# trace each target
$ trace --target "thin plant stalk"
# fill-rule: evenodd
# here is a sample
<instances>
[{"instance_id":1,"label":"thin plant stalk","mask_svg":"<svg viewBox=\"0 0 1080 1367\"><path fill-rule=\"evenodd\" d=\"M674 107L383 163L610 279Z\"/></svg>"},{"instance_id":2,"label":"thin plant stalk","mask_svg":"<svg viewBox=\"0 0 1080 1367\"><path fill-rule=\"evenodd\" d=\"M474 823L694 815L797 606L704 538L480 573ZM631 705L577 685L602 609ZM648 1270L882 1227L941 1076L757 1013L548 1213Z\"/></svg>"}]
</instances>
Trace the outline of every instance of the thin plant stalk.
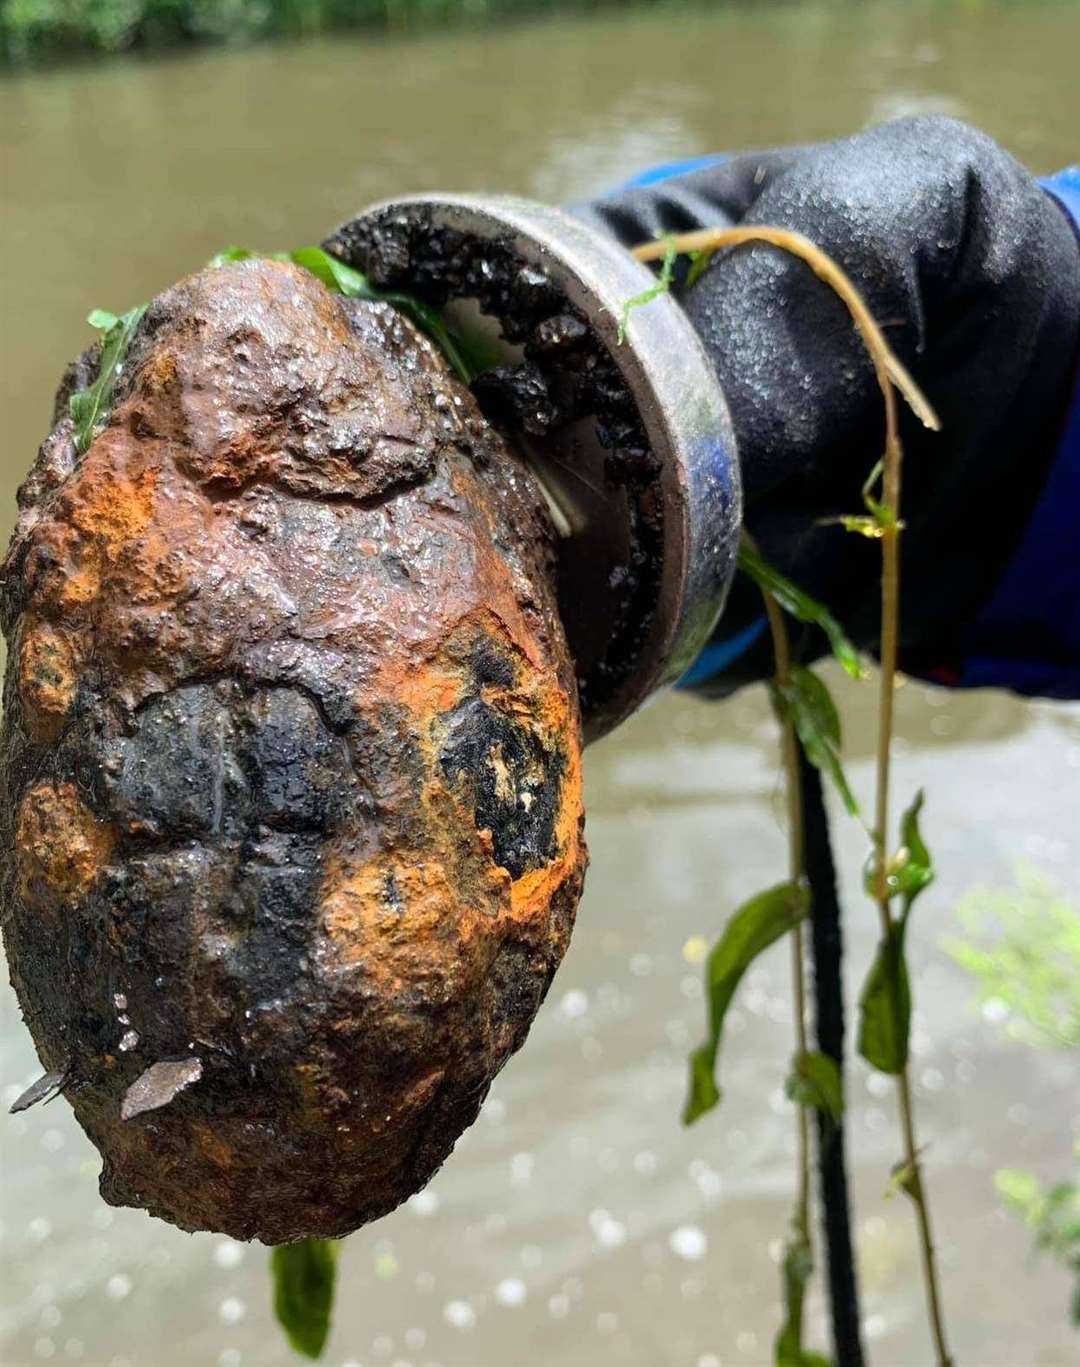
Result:
<instances>
[{"instance_id":1,"label":"thin plant stalk","mask_svg":"<svg viewBox=\"0 0 1080 1367\"><path fill-rule=\"evenodd\" d=\"M893 917L887 878L891 749L898 650L898 631L901 575L899 557L902 449L897 427L895 394L891 382L886 389L886 440L882 483L884 503L890 514L881 523L882 566L881 589L881 619L876 801L873 839L876 853L875 892L884 937L893 935ZM924 1184L915 1129L908 1064L895 1076L904 1149L905 1177L904 1186L915 1206L928 1316L939 1367L951 1367L952 1359L948 1349L928 1196Z\"/></svg>"},{"instance_id":2,"label":"thin plant stalk","mask_svg":"<svg viewBox=\"0 0 1080 1367\"><path fill-rule=\"evenodd\" d=\"M793 883L802 884L806 879L804 832L797 740L792 713L788 711L781 725L781 743L787 811L790 877ZM810 1168L810 1135L809 1106L799 1103L797 1107L797 1190L794 1222L797 1233L812 1253L809 1216ZM797 1057L807 1054L805 961L803 927L797 923L792 932L792 968ZM777 684L781 689L789 682L791 665L790 642L783 613L772 594L763 589L762 596L772 639ZM743 540L753 551L757 549L749 533L743 531Z\"/></svg>"},{"instance_id":3,"label":"thin plant stalk","mask_svg":"<svg viewBox=\"0 0 1080 1367\"><path fill-rule=\"evenodd\" d=\"M886 435L882 474L883 502L888 515L879 522L882 547L880 677L876 775L875 820L872 836L876 858L875 894L884 936L892 935L893 919L887 884L887 842L895 681L897 668L900 585L899 545L902 450L898 427L896 397L897 388L926 427L936 430L941 426L932 407L891 349L857 288L838 265L803 235L782 228L746 227L701 230L642 244L631 253L643 263L659 259L672 251L710 255L718 249L752 243L768 243L800 258L843 300L867 348L884 401ZM921 1170L914 1121L909 1073L906 1066L896 1077L904 1153L905 1187L915 1206L927 1309L939 1367L951 1367L952 1360L948 1350L928 1201Z\"/></svg>"}]
</instances>

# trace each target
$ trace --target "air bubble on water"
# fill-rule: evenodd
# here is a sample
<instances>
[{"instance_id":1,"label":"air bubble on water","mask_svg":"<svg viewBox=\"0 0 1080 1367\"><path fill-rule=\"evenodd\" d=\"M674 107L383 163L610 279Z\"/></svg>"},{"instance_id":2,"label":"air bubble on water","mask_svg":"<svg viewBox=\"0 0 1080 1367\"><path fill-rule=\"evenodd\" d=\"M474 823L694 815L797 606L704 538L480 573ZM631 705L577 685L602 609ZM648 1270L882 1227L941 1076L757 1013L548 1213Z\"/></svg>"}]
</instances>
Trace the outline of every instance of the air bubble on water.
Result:
<instances>
[{"instance_id":1,"label":"air bubble on water","mask_svg":"<svg viewBox=\"0 0 1080 1367\"><path fill-rule=\"evenodd\" d=\"M939 1069L927 1068L920 1074L920 1081L923 1088L931 1092L941 1092L945 1086L945 1078Z\"/></svg>"},{"instance_id":2,"label":"air bubble on water","mask_svg":"<svg viewBox=\"0 0 1080 1367\"><path fill-rule=\"evenodd\" d=\"M573 989L566 992L561 999L559 1009L561 1014L567 1019L577 1019L583 1017L588 1012L588 995L580 989Z\"/></svg>"},{"instance_id":3,"label":"air bubble on water","mask_svg":"<svg viewBox=\"0 0 1080 1367\"><path fill-rule=\"evenodd\" d=\"M565 1319L569 1314L571 1307L569 1298L560 1292L548 1298L548 1311L552 1318L559 1319Z\"/></svg>"},{"instance_id":4,"label":"air bubble on water","mask_svg":"<svg viewBox=\"0 0 1080 1367\"><path fill-rule=\"evenodd\" d=\"M609 1211L602 1209L598 1209L591 1212L588 1218L594 1237L600 1246L606 1248L616 1248L622 1246L626 1240L626 1228L624 1224L610 1215Z\"/></svg>"},{"instance_id":5,"label":"air bubble on water","mask_svg":"<svg viewBox=\"0 0 1080 1367\"><path fill-rule=\"evenodd\" d=\"M524 1281L516 1277L508 1277L499 1282L495 1289L495 1299L500 1305L510 1308L520 1306L527 1299L527 1289Z\"/></svg>"},{"instance_id":6,"label":"air bubble on water","mask_svg":"<svg viewBox=\"0 0 1080 1367\"><path fill-rule=\"evenodd\" d=\"M41 1242L48 1238L52 1231L52 1226L49 1220L42 1216L32 1218L27 1227L28 1236L35 1242Z\"/></svg>"},{"instance_id":7,"label":"air bubble on water","mask_svg":"<svg viewBox=\"0 0 1080 1367\"><path fill-rule=\"evenodd\" d=\"M891 1092L893 1084L891 1078L884 1074L873 1072L867 1076L865 1084L867 1092L875 1098L882 1098Z\"/></svg>"},{"instance_id":8,"label":"air bubble on water","mask_svg":"<svg viewBox=\"0 0 1080 1367\"><path fill-rule=\"evenodd\" d=\"M465 1300L455 1299L446 1303L443 1310L443 1317L450 1326L461 1331L467 1331L473 1329L476 1323L476 1315L472 1306Z\"/></svg>"},{"instance_id":9,"label":"air bubble on water","mask_svg":"<svg viewBox=\"0 0 1080 1367\"><path fill-rule=\"evenodd\" d=\"M54 1128L48 1130L43 1134L40 1142L42 1147L49 1153L56 1153L64 1147L66 1141L63 1133L59 1130Z\"/></svg>"},{"instance_id":10,"label":"air bubble on water","mask_svg":"<svg viewBox=\"0 0 1080 1367\"><path fill-rule=\"evenodd\" d=\"M629 966L631 974L636 977L641 978L647 977L652 972L653 962L649 955L642 953L638 953L631 958Z\"/></svg>"},{"instance_id":11,"label":"air bubble on water","mask_svg":"<svg viewBox=\"0 0 1080 1367\"><path fill-rule=\"evenodd\" d=\"M425 1329L421 1327L411 1327L405 1331L404 1338L405 1343L408 1348L413 1351L419 1351L423 1349L426 1343L427 1338L427 1334Z\"/></svg>"},{"instance_id":12,"label":"air bubble on water","mask_svg":"<svg viewBox=\"0 0 1080 1367\"><path fill-rule=\"evenodd\" d=\"M232 1240L226 1240L219 1243L215 1248L213 1257L216 1264L223 1269L232 1269L238 1266L243 1259L245 1250L241 1244Z\"/></svg>"},{"instance_id":13,"label":"air bubble on water","mask_svg":"<svg viewBox=\"0 0 1080 1367\"><path fill-rule=\"evenodd\" d=\"M399 1262L394 1252L388 1249L383 1249L377 1253L374 1262L375 1276L381 1280L389 1280L395 1278L400 1268Z\"/></svg>"},{"instance_id":14,"label":"air bubble on water","mask_svg":"<svg viewBox=\"0 0 1080 1367\"><path fill-rule=\"evenodd\" d=\"M647 1150L643 1150L634 1155L633 1164L635 1172L642 1176L651 1176L656 1173L658 1166L658 1161L655 1154Z\"/></svg>"},{"instance_id":15,"label":"air bubble on water","mask_svg":"<svg viewBox=\"0 0 1080 1367\"><path fill-rule=\"evenodd\" d=\"M114 1006L119 1011L125 1011L128 1005L128 1001L126 995L122 993L116 993L113 997Z\"/></svg>"},{"instance_id":16,"label":"air bubble on water","mask_svg":"<svg viewBox=\"0 0 1080 1367\"><path fill-rule=\"evenodd\" d=\"M991 997L984 1002L982 1008L983 1018L989 1022L997 1024L1007 1019L1010 1013L1010 1009L1007 1003L998 997Z\"/></svg>"},{"instance_id":17,"label":"air bubble on water","mask_svg":"<svg viewBox=\"0 0 1080 1367\"><path fill-rule=\"evenodd\" d=\"M118 1045L120 1052L126 1052L135 1048L139 1042L139 1035L133 1030L129 1030L124 1033Z\"/></svg>"},{"instance_id":18,"label":"air bubble on water","mask_svg":"<svg viewBox=\"0 0 1080 1367\"><path fill-rule=\"evenodd\" d=\"M38 1338L34 1344L34 1352L36 1356L45 1359L49 1359L53 1357L55 1353L55 1345L52 1339L46 1336Z\"/></svg>"},{"instance_id":19,"label":"air bubble on water","mask_svg":"<svg viewBox=\"0 0 1080 1367\"><path fill-rule=\"evenodd\" d=\"M688 1261L699 1261L705 1257L708 1246L707 1237L702 1229L695 1225L682 1225L673 1230L669 1237L669 1247L676 1256Z\"/></svg>"},{"instance_id":20,"label":"air bubble on water","mask_svg":"<svg viewBox=\"0 0 1080 1367\"><path fill-rule=\"evenodd\" d=\"M64 1346L64 1351L66 1356L73 1359L82 1359L85 1349L82 1341L74 1337L66 1340Z\"/></svg>"},{"instance_id":21,"label":"air bubble on water","mask_svg":"<svg viewBox=\"0 0 1080 1367\"><path fill-rule=\"evenodd\" d=\"M407 1201L407 1208L414 1214L421 1217L429 1217L437 1213L441 1204L439 1196L434 1190L428 1188L416 1193Z\"/></svg>"},{"instance_id":22,"label":"air bubble on water","mask_svg":"<svg viewBox=\"0 0 1080 1367\"><path fill-rule=\"evenodd\" d=\"M221 1302L218 1308L218 1315L222 1322L228 1325L234 1325L238 1323L246 1316L246 1304L237 1297L228 1297Z\"/></svg>"},{"instance_id":23,"label":"air bubble on water","mask_svg":"<svg viewBox=\"0 0 1080 1367\"><path fill-rule=\"evenodd\" d=\"M497 1124L501 1123L505 1120L507 1111L506 1103L499 1097L490 1095L481 1112L482 1117L489 1122Z\"/></svg>"},{"instance_id":24,"label":"air bubble on water","mask_svg":"<svg viewBox=\"0 0 1080 1367\"><path fill-rule=\"evenodd\" d=\"M883 1315L876 1314L867 1316L864 1320L863 1328L867 1339L873 1341L880 1339L886 1331L887 1323Z\"/></svg>"},{"instance_id":25,"label":"air bubble on water","mask_svg":"<svg viewBox=\"0 0 1080 1367\"><path fill-rule=\"evenodd\" d=\"M133 1287L133 1283L131 1277L124 1273L116 1273L106 1282L105 1293L109 1299L117 1301L123 1300L129 1295Z\"/></svg>"}]
</instances>

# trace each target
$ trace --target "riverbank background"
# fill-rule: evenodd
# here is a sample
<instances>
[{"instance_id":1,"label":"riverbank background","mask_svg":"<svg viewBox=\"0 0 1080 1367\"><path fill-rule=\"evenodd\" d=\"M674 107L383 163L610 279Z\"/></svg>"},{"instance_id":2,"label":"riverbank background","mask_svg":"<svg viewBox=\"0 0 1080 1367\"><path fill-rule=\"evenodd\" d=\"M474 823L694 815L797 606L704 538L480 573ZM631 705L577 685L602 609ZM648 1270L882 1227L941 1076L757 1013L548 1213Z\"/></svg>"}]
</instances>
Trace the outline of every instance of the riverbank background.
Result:
<instances>
[{"instance_id":1,"label":"riverbank background","mask_svg":"<svg viewBox=\"0 0 1080 1367\"><path fill-rule=\"evenodd\" d=\"M315 241L363 204L418 189L507 190L557 203L596 193L660 159L843 136L873 121L926 110L953 114L984 127L1034 170L1046 172L1080 157L1080 7L1076 3L870 0L858 3L617 6L497 24L425 25L407 33L344 30L287 40L131 49L26 64L0 75L0 542L14 518L14 492L47 429L54 388L67 360L88 345L90 308L121 311L151 296L234 241L268 249ZM585 755L591 869L572 945L525 1048L505 1068L474 1127L424 1194L344 1244L328 1367L765 1367L780 1318L780 1256L793 1194L794 1115L782 1088L792 1049L788 948L780 944L752 968L728 1019L722 1108L689 1130L680 1127L687 1055L704 1030L701 953L742 898L781 877L785 856L775 730L763 690L752 690L721 706L669 694ZM1046 1184L1070 1175L1080 1122L1075 1052L1028 1048L1011 1038L1008 1003L985 1003L945 950L973 885L1012 886L1017 860L1041 870L1076 904L1079 879L1080 707L1025 704L996 694L959 695L909 682L898 692L897 804L925 785L939 879L918 904L910 934L915 1001L914 1078L954 1349L960 1367L1071 1367L1080 1341L1067 1316L1072 1278L1051 1260L1030 1257L1031 1233L1000 1205L995 1171L1027 1168ZM97 1197L98 1158L62 1099L0 1122L0 1359L6 1367L286 1367L295 1364L271 1313L267 1250L179 1231ZM892 1087L852 1056L848 1117L866 1331L873 1367L926 1367L929 1357L910 1207L886 1188L898 1152ZM860 893L863 833L838 811L851 1013L877 936L876 914ZM871 793L874 688L833 679L845 719L850 778L863 801ZM8 1104L41 1072L12 994L0 988L0 1097ZM811 1300L811 1344L827 1344L818 1289Z\"/></svg>"}]
</instances>

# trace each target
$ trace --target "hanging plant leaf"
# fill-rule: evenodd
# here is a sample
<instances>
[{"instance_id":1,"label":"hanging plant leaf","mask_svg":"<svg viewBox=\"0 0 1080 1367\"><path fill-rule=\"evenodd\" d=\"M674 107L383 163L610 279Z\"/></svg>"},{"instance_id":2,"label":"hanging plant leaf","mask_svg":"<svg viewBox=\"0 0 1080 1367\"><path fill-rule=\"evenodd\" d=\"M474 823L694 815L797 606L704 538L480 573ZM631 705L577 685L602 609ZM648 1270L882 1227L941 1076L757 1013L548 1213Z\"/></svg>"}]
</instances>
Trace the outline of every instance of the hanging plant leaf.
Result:
<instances>
[{"instance_id":1,"label":"hanging plant leaf","mask_svg":"<svg viewBox=\"0 0 1080 1367\"><path fill-rule=\"evenodd\" d=\"M792 721L808 759L832 782L850 814L858 814L858 805L849 785L840 759L841 729L839 714L827 687L817 674L803 667L795 667L784 682L775 681L769 685L774 706L781 721Z\"/></svg>"},{"instance_id":2,"label":"hanging plant leaf","mask_svg":"<svg viewBox=\"0 0 1080 1367\"><path fill-rule=\"evenodd\" d=\"M907 1064L911 1009L910 985L904 954L906 919L895 921L879 946L860 998L859 1052L873 1067L886 1074L895 1075L901 1073Z\"/></svg>"},{"instance_id":3,"label":"hanging plant leaf","mask_svg":"<svg viewBox=\"0 0 1080 1367\"><path fill-rule=\"evenodd\" d=\"M802 1344L804 1300L808 1283L813 1271L813 1263L810 1245L804 1235L796 1234L787 1245L782 1271L785 1311L785 1320L775 1344L775 1367L830 1367L829 1359L818 1353L804 1349Z\"/></svg>"},{"instance_id":4,"label":"hanging plant leaf","mask_svg":"<svg viewBox=\"0 0 1080 1367\"><path fill-rule=\"evenodd\" d=\"M786 1096L800 1105L813 1107L826 1115L833 1124L839 1124L843 1113L843 1088L840 1070L835 1060L820 1052L808 1051L799 1055L793 1060L792 1069L785 1086Z\"/></svg>"},{"instance_id":5,"label":"hanging plant leaf","mask_svg":"<svg viewBox=\"0 0 1080 1367\"><path fill-rule=\"evenodd\" d=\"M750 576L760 588L769 593L788 614L805 623L818 626L828 639L832 652L845 671L853 678L863 678L864 671L856 649L838 621L823 604L814 599L762 558L756 551L743 543L738 552L738 567Z\"/></svg>"},{"instance_id":6,"label":"hanging plant leaf","mask_svg":"<svg viewBox=\"0 0 1080 1367\"><path fill-rule=\"evenodd\" d=\"M333 1241L309 1237L299 1242L272 1248L271 1259L275 1313L294 1351L316 1360L321 1355L330 1331L336 1269L337 1245Z\"/></svg>"},{"instance_id":7,"label":"hanging plant leaf","mask_svg":"<svg viewBox=\"0 0 1080 1367\"><path fill-rule=\"evenodd\" d=\"M739 982L747 968L758 955L805 918L809 910L809 893L804 885L786 881L757 895L745 903L733 914L707 960L706 977L709 1017L708 1041L691 1054L689 1093L683 1115L683 1123L689 1125L717 1104L721 1095L715 1079L715 1069L726 1013Z\"/></svg>"}]
</instances>

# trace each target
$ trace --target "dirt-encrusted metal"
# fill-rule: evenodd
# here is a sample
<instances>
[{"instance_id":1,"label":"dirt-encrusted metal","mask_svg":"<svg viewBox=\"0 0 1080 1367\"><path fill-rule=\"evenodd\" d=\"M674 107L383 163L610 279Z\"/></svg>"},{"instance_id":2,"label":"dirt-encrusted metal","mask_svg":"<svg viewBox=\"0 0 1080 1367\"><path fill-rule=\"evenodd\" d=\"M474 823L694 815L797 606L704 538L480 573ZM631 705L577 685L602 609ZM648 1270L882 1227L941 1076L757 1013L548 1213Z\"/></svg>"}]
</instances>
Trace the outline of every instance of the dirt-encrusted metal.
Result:
<instances>
[{"instance_id":1,"label":"dirt-encrusted metal","mask_svg":"<svg viewBox=\"0 0 1080 1367\"><path fill-rule=\"evenodd\" d=\"M181 1225L270 1242L343 1234L387 1212L430 1178L476 1113L494 1075L523 1039L567 944L584 870L577 689L555 605L552 530L540 491L430 344L388 305L344 300L289 264L255 259L196 274L154 300L137 332L106 427L78 457L65 398L94 372L92 353L68 370L53 427L19 496L21 513L3 571L2 623L9 647L0 774L3 928L13 979L49 1081L41 1096L60 1086L103 1157L102 1195Z\"/></svg>"}]
</instances>

